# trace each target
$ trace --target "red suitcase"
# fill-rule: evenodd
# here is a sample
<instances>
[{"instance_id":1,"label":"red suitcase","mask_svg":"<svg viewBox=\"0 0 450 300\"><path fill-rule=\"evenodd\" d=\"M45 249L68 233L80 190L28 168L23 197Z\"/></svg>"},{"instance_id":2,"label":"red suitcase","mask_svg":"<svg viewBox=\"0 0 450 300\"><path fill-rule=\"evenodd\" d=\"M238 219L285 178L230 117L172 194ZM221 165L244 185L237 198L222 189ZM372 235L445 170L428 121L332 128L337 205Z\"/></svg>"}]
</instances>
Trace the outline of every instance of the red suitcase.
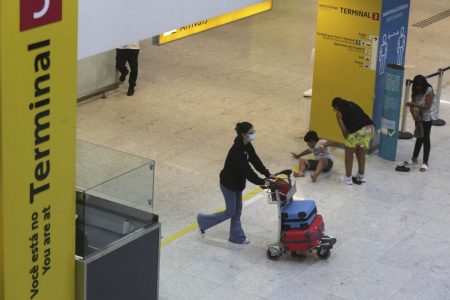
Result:
<instances>
[{"instance_id":1,"label":"red suitcase","mask_svg":"<svg viewBox=\"0 0 450 300\"><path fill-rule=\"evenodd\" d=\"M283 231L281 236L281 240L283 247L292 252L299 252L306 251L310 252L318 246L323 234L324 230L324 224L322 216L318 214L308 228L304 229L290 229Z\"/></svg>"}]
</instances>

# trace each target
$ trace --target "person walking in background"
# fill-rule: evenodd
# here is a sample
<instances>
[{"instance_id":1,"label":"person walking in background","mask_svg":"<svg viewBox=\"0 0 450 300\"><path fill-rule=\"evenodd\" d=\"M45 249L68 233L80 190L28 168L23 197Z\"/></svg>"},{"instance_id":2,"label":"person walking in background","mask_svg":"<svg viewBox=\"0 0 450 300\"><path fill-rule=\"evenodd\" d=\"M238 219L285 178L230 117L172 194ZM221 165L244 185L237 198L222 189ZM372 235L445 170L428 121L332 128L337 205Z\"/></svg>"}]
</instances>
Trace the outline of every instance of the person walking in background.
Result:
<instances>
[{"instance_id":1,"label":"person walking in background","mask_svg":"<svg viewBox=\"0 0 450 300\"><path fill-rule=\"evenodd\" d=\"M333 158L331 152L327 148L335 143L322 139L320 139L315 131L308 131L304 137L304 141L305 141L309 148L298 154L294 153L291 153L294 158L299 158L299 171L294 173L294 177L301 177L305 176L305 171L308 170L315 171L311 175L311 179L314 183L322 171L326 173L330 171L333 165ZM313 153L316 159L310 159L306 160L301 158L302 156Z\"/></svg>"},{"instance_id":2,"label":"person walking in background","mask_svg":"<svg viewBox=\"0 0 450 300\"><path fill-rule=\"evenodd\" d=\"M134 94L138 72L138 59L140 48L139 41L120 47L116 49L116 68L120 74L119 78L120 84L126 80L126 76L130 73L129 80L129 86L127 94L128 96L132 96ZM130 71L127 69L126 64L128 62L130 69Z\"/></svg>"},{"instance_id":3,"label":"person walking in background","mask_svg":"<svg viewBox=\"0 0 450 300\"><path fill-rule=\"evenodd\" d=\"M374 123L366 113L356 103L337 97L332 100L332 106L335 111L338 124L346 141L345 142L345 174L344 183L352 185L355 178L355 183L359 183L368 181L365 175L365 150L369 148L371 140L374 134ZM353 180L352 178L353 154L355 154L358 162L358 173Z\"/></svg>"},{"instance_id":4,"label":"person walking in background","mask_svg":"<svg viewBox=\"0 0 450 300\"><path fill-rule=\"evenodd\" d=\"M428 163L431 146L430 135L433 121L437 119L436 101L433 89L424 76L418 75L414 77L412 85L412 101L404 104L410 108L410 111L414 119L416 128L414 134L416 138L416 141L412 157L409 161L404 162L404 166L410 166L418 163L418 158L422 145L424 146L423 159L420 171L424 172L428 170Z\"/></svg>"},{"instance_id":5,"label":"person walking in background","mask_svg":"<svg viewBox=\"0 0 450 300\"><path fill-rule=\"evenodd\" d=\"M249 242L242 228L240 219L242 210L242 193L248 180L257 185L266 185L266 180L259 177L251 168L250 163L260 173L267 177L273 177L261 161L254 149L252 143L255 139L255 130L250 122L242 122L236 124L235 130L237 134L226 158L224 166L220 174L220 188L225 200L226 206L226 211L210 214L197 214L197 220L201 234L204 234L206 230L230 218L231 218L229 238L229 241L238 244L248 244Z\"/></svg>"}]
</instances>

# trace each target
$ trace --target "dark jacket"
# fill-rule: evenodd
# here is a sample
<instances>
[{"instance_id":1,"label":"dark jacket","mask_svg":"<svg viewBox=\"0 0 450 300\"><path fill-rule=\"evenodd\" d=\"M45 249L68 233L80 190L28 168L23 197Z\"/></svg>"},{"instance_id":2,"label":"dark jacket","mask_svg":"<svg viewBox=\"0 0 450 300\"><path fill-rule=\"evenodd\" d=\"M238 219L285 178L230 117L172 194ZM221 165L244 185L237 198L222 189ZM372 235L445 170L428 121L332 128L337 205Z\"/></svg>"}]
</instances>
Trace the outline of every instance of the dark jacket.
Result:
<instances>
[{"instance_id":1,"label":"dark jacket","mask_svg":"<svg viewBox=\"0 0 450 300\"><path fill-rule=\"evenodd\" d=\"M251 182L257 185L262 185L266 182L258 176L253 170L250 165L250 162L256 170L267 177L270 176L270 172L265 167L257 155L251 143L244 144L242 135L235 138L233 146L229 150L224 166L220 174L220 183L231 190L240 191L244 190L247 178Z\"/></svg>"},{"instance_id":2,"label":"dark jacket","mask_svg":"<svg viewBox=\"0 0 450 300\"><path fill-rule=\"evenodd\" d=\"M366 113L362 110L360 106L353 102L349 101L345 105L339 108L339 110L341 113L343 122L347 130L350 134L355 132L368 125L373 125L374 123Z\"/></svg>"}]
</instances>

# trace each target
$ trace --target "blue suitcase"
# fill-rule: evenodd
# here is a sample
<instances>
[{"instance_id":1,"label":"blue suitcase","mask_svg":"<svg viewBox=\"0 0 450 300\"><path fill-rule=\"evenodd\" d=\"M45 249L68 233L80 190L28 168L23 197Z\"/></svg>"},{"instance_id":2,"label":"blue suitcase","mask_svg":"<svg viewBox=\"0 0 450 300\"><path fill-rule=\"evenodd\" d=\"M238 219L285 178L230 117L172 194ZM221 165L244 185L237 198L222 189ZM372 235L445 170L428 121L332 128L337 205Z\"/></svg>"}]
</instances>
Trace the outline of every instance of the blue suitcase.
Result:
<instances>
[{"instance_id":1,"label":"blue suitcase","mask_svg":"<svg viewBox=\"0 0 450 300\"><path fill-rule=\"evenodd\" d=\"M281 216L282 222L282 230L291 229L306 229L313 221L317 214L317 210L316 205L314 200L294 200L289 202L286 206L282 208Z\"/></svg>"}]
</instances>

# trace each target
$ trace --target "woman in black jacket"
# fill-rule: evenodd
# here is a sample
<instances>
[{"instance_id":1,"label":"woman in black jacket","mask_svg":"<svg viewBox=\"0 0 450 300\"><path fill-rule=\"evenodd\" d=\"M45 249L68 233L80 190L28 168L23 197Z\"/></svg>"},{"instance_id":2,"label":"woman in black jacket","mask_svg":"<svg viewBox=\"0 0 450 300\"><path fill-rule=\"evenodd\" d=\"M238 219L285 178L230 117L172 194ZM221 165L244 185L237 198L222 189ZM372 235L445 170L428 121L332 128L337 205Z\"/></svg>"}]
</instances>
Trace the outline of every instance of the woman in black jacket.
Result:
<instances>
[{"instance_id":1,"label":"woman in black jacket","mask_svg":"<svg viewBox=\"0 0 450 300\"><path fill-rule=\"evenodd\" d=\"M256 174L251 167L250 164L260 173L267 177L271 177L270 173L265 167L257 155L251 143L255 138L255 131L252 124L248 122L236 123L235 131L237 135L232 146L229 151L223 168L220 174L220 188L224 196L226 207L225 211L209 215L205 214L197 214L197 221L202 234L208 229L230 218L231 218L229 241L238 244L248 244L249 242L242 228L240 219L242 210L242 191L245 189L246 179L257 185L264 185L265 181Z\"/></svg>"}]
</instances>

